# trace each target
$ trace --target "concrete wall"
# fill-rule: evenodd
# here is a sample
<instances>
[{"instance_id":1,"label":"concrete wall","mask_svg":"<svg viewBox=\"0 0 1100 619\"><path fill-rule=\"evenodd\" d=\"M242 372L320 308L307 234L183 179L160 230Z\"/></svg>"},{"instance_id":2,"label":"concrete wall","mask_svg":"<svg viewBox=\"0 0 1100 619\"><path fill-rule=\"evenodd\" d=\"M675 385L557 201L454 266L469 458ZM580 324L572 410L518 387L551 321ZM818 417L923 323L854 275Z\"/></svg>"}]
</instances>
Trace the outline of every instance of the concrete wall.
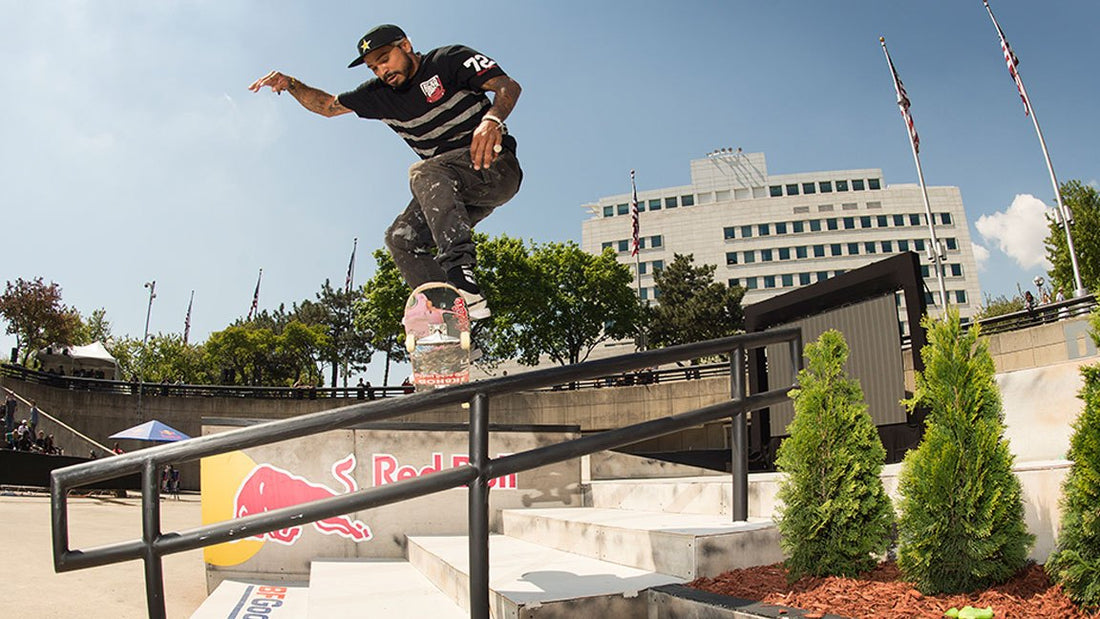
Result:
<instances>
[{"instance_id":1,"label":"concrete wall","mask_svg":"<svg viewBox=\"0 0 1100 619\"><path fill-rule=\"evenodd\" d=\"M224 520L246 509L248 514L298 503L308 495L321 497L377 486L447 468L468 454L468 434L464 431L434 431L424 425L407 430L365 428L332 431L303 439L255 448L203 460L203 524ZM424 535L465 535L467 524L467 492L463 487L416 499L354 513L318 526L310 525L206 549L208 587L211 591L225 578L258 578L266 581L299 582L308 580L310 561L316 558L403 558L406 531ZM579 458L497 480L490 495L491 527L499 531L499 509L526 507L578 506L581 502ZM490 436L490 452L493 457L577 438L578 432L553 429L528 428L524 431L495 430ZM354 456L354 467L341 475L334 466ZM221 432L232 428L224 424L204 427L204 434ZM348 530L358 527L360 534L347 535Z\"/></svg>"}]
</instances>

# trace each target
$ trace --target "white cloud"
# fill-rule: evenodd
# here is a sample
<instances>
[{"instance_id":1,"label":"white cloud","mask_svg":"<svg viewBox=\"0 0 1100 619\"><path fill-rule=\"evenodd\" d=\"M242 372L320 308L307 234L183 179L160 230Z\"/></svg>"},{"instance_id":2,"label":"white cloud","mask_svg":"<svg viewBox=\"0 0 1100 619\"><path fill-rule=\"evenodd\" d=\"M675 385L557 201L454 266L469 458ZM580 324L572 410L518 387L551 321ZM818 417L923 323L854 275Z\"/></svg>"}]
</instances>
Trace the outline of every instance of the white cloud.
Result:
<instances>
[{"instance_id":1,"label":"white cloud","mask_svg":"<svg viewBox=\"0 0 1100 619\"><path fill-rule=\"evenodd\" d=\"M990 251L985 247L971 242L972 252L979 272L984 272L988 261L990 257Z\"/></svg>"},{"instance_id":2,"label":"white cloud","mask_svg":"<svg viewBox=\"0 0 1100 619\"><path fill-rule=\"evenodd\" d=\"M1021 194L1016 196L1012 203L1005 211L981 216L974 224L986 242L995 242L999 249L1017 262L1022 269L1040 268L1049 269L1050 265L1046 258L1043 242L1049 232L1046 216L1054 212L1040 200L1029 194Z\"/></svg>"}]
</instances>

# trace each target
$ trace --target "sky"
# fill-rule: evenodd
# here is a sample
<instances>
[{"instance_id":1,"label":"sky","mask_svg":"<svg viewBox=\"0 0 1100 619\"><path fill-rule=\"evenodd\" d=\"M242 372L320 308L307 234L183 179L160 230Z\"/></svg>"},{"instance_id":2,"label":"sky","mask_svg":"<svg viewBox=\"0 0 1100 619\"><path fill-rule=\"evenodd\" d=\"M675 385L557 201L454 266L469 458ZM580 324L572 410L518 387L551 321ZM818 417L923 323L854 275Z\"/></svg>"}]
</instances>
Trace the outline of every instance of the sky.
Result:
<instances>
[{"instance_id":1,"label":"sky","mask_svg":"<svg viewBox=\"0 0 1100 619\"><path fill-rule=\"evenodd\" d=\"M115 334L142 338L150 300L145 282L156 281L149 333L181 333L193 290L192 343L247 315L261 268L260 309L313 299L326 279L342 286L354 240L358 238L355 282L368 280L386 227L408 202L407 170L416 155L384 125L347 115L329 120L305 111L288 95L248 92L249 83L274 68L336 95L372 77L366 68L347 69L360 35L381 22L401 25L418 51L460 42L494 58L524 89L508 123L526 176L520 194L480 225L478 230L541 242L580 240L585 203L629 191L629 170L636 169L639 191L688 184L690 160L722 147L765 153L771 174L881 167L885 183L916 183L916 169L878 37L883 35L911 100L926 184L960 187L975 247L983 296L1013 295L1045 270L1043 213L1054 204L1052 186L1037 138L1005 66L995 30L980 0L676 1L482 0L476 3L341 1L320 4L282 0L0 0L0 123L0 283L38 277L61 285L64 303L86 315L103 308ZM1096 101L1100 98L1094 37L1100 6L1095 0L994 0L992 7L1014 50L1060 181L1098 182ZM378 356L363 376L381 385L382 357ZM0 334L0 350L9 351L15 337Z\"/></svg>"}]
</instances>

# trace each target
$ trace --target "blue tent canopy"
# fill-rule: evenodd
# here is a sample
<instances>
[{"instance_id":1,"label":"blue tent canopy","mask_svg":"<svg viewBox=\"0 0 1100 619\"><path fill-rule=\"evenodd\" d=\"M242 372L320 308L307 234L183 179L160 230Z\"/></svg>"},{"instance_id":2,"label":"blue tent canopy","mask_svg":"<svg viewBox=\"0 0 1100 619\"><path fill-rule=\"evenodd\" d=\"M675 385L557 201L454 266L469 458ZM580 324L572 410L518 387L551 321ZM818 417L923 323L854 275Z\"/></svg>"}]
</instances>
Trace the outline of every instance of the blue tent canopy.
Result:
<instances>
[{"instance_id":1,"label":"blue tent canopy","mask_svg":"<svg viewBox=\"0 0 1100 619\"><path fill-rule=\"evenodd\" d=\"M134 427L121 431L110 436L111 439L132 439L162 442L172 442L190 438L189 436L157 420L153 420Z\"/></svg>"}]
</instances>

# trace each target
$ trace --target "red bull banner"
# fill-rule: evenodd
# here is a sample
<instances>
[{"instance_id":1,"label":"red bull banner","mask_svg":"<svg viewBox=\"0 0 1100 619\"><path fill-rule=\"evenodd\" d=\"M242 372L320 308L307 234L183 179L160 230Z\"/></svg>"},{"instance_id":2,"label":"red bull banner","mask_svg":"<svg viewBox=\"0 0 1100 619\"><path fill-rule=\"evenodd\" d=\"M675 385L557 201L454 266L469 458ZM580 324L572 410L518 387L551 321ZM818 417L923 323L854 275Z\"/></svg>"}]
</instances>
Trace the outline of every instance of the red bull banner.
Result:
<instances>
[{"instance_id":1,"label":"red bull banner","mask_svg":"<svg viewBox=\"0 0 1100 619\"><path fill-rule=\"evenodd\" d=\"M467 432L377 429L333 431L298 441L233 452L203 459L201 467L202 517L205 524L262 513L357 491L362 488L382 486L469 464ZM351 557L402 558L405 535L452 535L466 533L466 488L458 488L417 499L268 532L205 549L204 557L208 567L208 587L213 589L223 577L239 577L242 572L280 582L308 579L309 563L316 558ZM540 503L546 506L580 504L580 460L576 460L491 480L490 505L496 510ZM551 432L494 432L489 439L491 452L495 458L576 436L576 432L557 429ZM210 426L203 433L221 432L229 427Z\"/></svg>"}]
</instances>

